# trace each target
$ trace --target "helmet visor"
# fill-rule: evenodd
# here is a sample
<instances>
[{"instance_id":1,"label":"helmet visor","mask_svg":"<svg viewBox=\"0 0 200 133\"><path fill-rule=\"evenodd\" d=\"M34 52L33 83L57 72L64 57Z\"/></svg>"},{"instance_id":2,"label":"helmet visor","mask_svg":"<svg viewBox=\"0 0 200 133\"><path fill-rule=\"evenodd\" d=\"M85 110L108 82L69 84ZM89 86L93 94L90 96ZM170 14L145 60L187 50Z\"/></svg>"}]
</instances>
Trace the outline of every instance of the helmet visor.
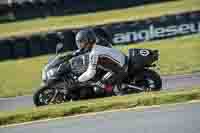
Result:
<instances>
[{"instance_id":1,"label":"helmet visor","mask_svg":"<svg viewBox=\"0 0 200 133\"><path fill-rule=\"evenodd\" d=\"M85 47L85 42L81 40L76 40L77 47L80 49Z\"/></svg>"}]
</instances>

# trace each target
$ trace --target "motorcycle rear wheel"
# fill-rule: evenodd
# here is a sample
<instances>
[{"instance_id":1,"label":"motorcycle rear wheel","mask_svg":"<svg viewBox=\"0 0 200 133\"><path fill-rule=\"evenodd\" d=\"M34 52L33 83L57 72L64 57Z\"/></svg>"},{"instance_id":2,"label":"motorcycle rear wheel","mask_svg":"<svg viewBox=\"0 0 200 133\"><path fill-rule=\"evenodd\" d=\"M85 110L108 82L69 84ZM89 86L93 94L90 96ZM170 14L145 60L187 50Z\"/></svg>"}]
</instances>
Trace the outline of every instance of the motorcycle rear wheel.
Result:
<instances>
[{"instance_id":1,"label":"motorcycle rear wheel","mask_svg":"<svg viewBox=\"0 0 200 133\"><path fill-rule=\"evenodd\" d=\"M147 91L145 92L150 91L148 92L155 91L160 91L162 88L162 80L159 74L153 70L149 69L146 69L146 70L140 73L135 77L135 81L134 81L136 86L137 86L144 89L144 91Z\"/></svg>"}]
</instances>

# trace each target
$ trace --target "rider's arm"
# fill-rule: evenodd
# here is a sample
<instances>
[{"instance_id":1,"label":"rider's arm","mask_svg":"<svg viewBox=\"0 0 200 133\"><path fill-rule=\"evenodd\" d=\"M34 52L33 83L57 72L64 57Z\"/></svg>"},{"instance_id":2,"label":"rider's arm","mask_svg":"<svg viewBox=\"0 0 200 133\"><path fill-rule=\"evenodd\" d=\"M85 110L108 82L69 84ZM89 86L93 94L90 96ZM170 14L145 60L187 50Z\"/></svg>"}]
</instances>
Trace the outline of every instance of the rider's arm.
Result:
<instances>
[{"instance_id":1,"label":"rider's arm","mask_svg":"<svg viewBox=\"0 0 200 133\"><path fill-rule=\"evenodd\" d=\"M79 49L77 50L72 53L72 57L79 56L79 55L87 53L88 51L84 49Z\"/></svg>"},{"instance_id":2,"label":"rider's arm","mask_svg":"<svg viewBox=\"0 0 200 133\"><path fill-rule=\"evenodd\" d=\"M89 57L89 65L87 71L82 74L78 79L79 82L84 82L89 80L94 77L96 73L96 69L97 65L98 57L96 54L92 54L92 52Z\"/></svg>"},{"instance_id":3,"label":"rider's arm","mask_svg":"<svg viewBox=\"0 0 200 133\"><path fill-rule=\"evenodd\" d=\"M72 53L72 57L77 56L81 54L82 54L83 49L82 51L82 49L80 49L76 50L76 51Z\"/></svg>"}]
</instances>

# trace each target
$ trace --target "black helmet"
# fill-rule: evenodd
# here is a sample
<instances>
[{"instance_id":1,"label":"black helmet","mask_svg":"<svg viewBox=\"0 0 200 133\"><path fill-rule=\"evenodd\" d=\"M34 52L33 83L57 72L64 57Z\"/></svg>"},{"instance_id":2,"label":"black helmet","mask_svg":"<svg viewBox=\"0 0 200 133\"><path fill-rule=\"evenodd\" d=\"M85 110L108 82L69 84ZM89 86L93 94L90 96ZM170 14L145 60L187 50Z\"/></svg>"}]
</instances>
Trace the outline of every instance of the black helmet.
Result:
<instances>
[{"instance_id":1,"label":"black helmet","mask_svg":"<svg viewBox=\"0 0 200 133\"><path fill-rule=\"evenodd\" d=\"M79 45L84 44L84 47L89 44L90 45L94 44L94 42L95 44L97 39L95 33L92 31L94 30L88 29L84 30L80 30L76 35L76 44L79 49L82 47Z\"/></svg>"}]
</instances>

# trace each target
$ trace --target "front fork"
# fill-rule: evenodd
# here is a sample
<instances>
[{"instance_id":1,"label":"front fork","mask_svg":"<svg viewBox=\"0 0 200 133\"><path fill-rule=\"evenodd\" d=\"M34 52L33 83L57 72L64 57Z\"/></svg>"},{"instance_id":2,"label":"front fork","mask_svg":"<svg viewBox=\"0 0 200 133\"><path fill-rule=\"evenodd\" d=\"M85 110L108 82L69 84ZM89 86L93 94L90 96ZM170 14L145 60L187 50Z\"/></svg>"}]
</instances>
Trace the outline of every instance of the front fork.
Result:
<instances>
[{"instance_id":1,"label":"front fork","mask_svg":"<svg viewBox=\"0 0 200 133\"><path fill-rule=\"evenodd\" d=\"M63 79L62 83L61 81L55 81L51 80L53 81L47 83L43 82L42 81L41 86L47 85L48 86L53 88L54 89L54 93L51 99L50 100L51 103L55 102L57 97L60 95L58 94L63 94L62 97L63 95L63 100L65 100L68 93L68 91L65 80Z\"/></svg>"}]
</instances>

